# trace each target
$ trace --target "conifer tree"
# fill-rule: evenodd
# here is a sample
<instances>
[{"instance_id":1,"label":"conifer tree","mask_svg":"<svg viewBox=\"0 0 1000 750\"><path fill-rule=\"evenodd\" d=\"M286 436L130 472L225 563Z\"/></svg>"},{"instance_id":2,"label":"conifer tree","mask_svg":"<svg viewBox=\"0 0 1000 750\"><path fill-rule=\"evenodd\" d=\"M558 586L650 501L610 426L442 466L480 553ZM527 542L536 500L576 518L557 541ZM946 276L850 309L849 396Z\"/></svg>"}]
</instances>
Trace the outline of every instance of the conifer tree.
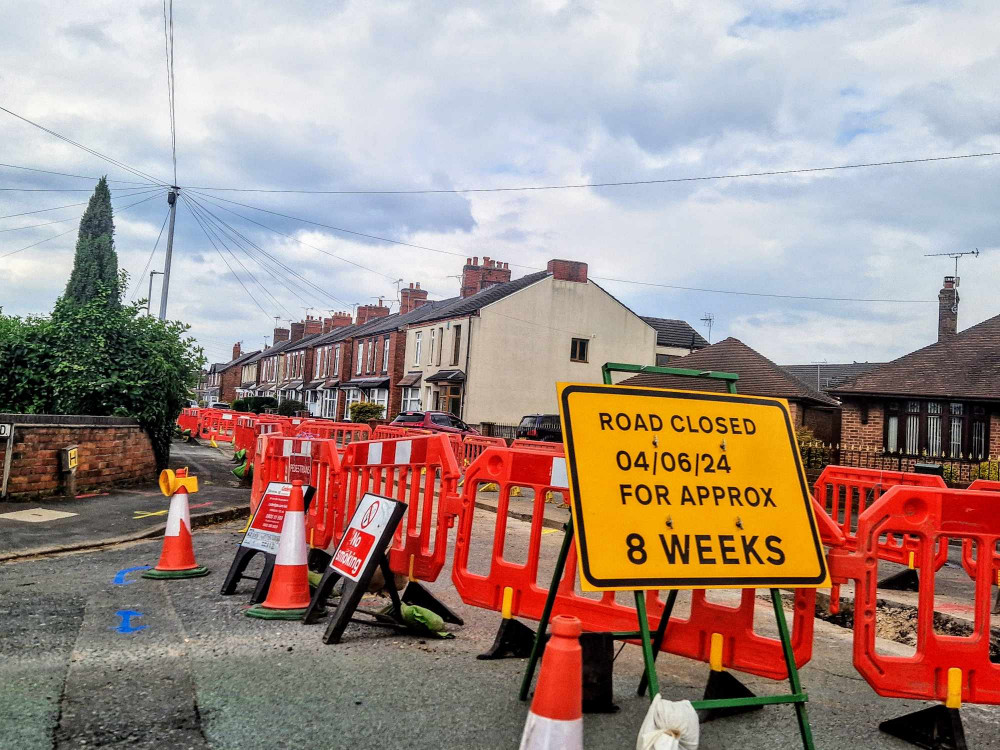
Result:
<instances>
[{"instance_id":1,"label":"conifer tree","mask_svg":"<svg viewBox=\"0 0 1000 750\"><path fill-rule=\"evenodd\" d=\"M99 294L101 285L108 287L113 292L106 297L110 305L119 305L118 287L119 283L117 256L114 247L114 225L110 191L108 187L106 177L102 177L98 183L80 223L73 269L64 294L65 300L84 305Z\"/></svg>"}]
</instances>

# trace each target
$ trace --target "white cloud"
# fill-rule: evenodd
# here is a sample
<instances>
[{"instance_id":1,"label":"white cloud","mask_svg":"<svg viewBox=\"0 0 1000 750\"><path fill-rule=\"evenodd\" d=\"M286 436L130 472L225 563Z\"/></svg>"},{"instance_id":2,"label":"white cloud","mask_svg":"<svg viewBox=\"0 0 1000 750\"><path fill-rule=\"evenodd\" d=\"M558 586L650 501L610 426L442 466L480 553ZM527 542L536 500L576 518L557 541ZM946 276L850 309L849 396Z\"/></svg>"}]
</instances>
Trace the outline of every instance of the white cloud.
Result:
<instances>
[{"instance_id":1,"label":"white cloud","mask_svg":"<svg viewBox=\"0 0 1000 750\"><path fill-rule=\"evenodd\" d=\"M652 4L523 2L499 5L401 2L324 4L175 5L179 182L186 186L345 188L491 186L667 178L1000 149L997 132L1000 8L994 4L742 2ZM717 316L712 338L735 334L776 361L887 359L934 338L937 292L949 261L922 258L925 253L996 245L997 161L971 160L837 173L596 190L420 196L321 196L221 193L217 196L332 225L459 253L458 257L380 243L225 203L232 211L377 271L368 272L277 235L213 205L210 210L322 289L318 291L227 239L236 258L219 248L266 311L250 300L182 203L179 213L169 314L189 321L214 360L225 359L235 338L256 345L280 317L396 295L393 280L416 281L439 294L454 294L464 255L489 255L525 267L542 267L552 256L586 260L594 275L690 286L806 295L925 299L924 305L872 305L713 295L603 282L610 291L639 312L696 321L708 310ZM0 103L163 180L170 174L160 2L130 4L19 2L6 11L19 22L0 27ZM46 312L65 285L74 242L73 234L0 260L0 303L8 313ZM4 115L0 120L0 161L79 174L137 178ZM116 242L122 266L137 275L148 257L167 208L161 197L118 215ZM963 265L961 326L997 314L991 280L1000 269L995 250ZM86 193L0 193L0 216L85 200ZM87 181L0 169L0 187L90 187ZM71 223L0 234L0 255L62 231ZM2 220L0 229L79 215L83 207ZM259 289L240 263L274 294L280 305Z\"/></svg>"}]
</instances>

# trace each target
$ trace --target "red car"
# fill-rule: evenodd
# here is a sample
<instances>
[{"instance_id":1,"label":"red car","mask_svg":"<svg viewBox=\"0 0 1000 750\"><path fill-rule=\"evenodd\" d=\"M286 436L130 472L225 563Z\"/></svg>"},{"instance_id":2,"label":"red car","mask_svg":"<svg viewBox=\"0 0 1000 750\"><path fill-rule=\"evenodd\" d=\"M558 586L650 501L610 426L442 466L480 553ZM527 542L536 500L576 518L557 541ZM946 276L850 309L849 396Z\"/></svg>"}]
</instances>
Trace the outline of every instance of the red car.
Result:
<instances>
[{"instance_id":1,"label":"red car","mask_svg":"<svg viewBox=\"0 0 1000 750\"><path fill-rule=\"evenodd\" d=\"M471 427L450 413L441 411L405 411L399 413L391 424L397 426L429 430L437 432L450 433L459 433L463 435L481 435L479 431Z\"/></svg>"}]
</instances>

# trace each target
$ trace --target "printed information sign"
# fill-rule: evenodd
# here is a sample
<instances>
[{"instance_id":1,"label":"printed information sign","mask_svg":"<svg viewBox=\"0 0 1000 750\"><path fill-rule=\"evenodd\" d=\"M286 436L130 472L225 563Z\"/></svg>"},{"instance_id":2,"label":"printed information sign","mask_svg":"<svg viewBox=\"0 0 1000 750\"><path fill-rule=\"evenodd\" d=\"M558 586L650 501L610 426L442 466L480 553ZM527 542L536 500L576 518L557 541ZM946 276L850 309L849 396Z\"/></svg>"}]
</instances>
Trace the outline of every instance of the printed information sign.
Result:
<instances>
[{"instance_id":1,"label":"printed information sign","mask_svg":"<svg viewBox=\"0 0 1000 750\"><path fill-rule=\"evenodd\" d=\"M826 564L786 401L771 398L621 386L559 383L558 394L570 475L569 484L583 590L688 588L815 587L829 585Z\"/></svg>"},{"instance_id":2,"label":"printed information sign","mask_svg":"<svg viewBox=\"0 0 1000 750\"><path fill-rule=\"evenodd\" d=\"M385 551L377 546L389 526L397 503L390 499L377 496L369 493L363 496L357 507L330 563L330 567L340 574L356 582L360 580L361 573L367 567L373 553Z\"/></svg>"},{"instance_id":3,"label":"printed information sign","mask_svg":"<svg viewBox=\"0 0 1000 750\"><path fill-rule=\"evenodd\" d=\"M291 483L271 482L267 487L240 546L265 552L271 554L276 554L286 511L292 487Z\"/></svg>"}]
</instances>

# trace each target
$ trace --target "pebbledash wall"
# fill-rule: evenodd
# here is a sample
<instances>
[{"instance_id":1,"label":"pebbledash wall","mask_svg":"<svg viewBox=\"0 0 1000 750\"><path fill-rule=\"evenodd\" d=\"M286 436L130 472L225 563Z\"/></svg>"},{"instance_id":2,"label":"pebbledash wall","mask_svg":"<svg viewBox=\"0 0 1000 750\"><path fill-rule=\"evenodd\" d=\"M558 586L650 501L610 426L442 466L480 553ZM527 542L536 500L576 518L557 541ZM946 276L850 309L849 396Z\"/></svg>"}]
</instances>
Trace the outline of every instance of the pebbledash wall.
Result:
<instances>
[{"instance_id":1,"label":"pebbledash wall","mask_svg":"<svg viewBox=\"0 0 1000 750\"><path fill-rule=\"evenodd\" d=\"M64 493L65 480L60 468L60 450L77 445L79 461L76 476L77 492L123 486L155 479L157 475L155 458L150 440L135 420L126 418L64 415L31 415L0 413L0 424L14 425L12 449L9 464L7 454L8 438L0 438L0 473L9 465L6 499L15 500Z\"/></svg>"}]
</instances>

